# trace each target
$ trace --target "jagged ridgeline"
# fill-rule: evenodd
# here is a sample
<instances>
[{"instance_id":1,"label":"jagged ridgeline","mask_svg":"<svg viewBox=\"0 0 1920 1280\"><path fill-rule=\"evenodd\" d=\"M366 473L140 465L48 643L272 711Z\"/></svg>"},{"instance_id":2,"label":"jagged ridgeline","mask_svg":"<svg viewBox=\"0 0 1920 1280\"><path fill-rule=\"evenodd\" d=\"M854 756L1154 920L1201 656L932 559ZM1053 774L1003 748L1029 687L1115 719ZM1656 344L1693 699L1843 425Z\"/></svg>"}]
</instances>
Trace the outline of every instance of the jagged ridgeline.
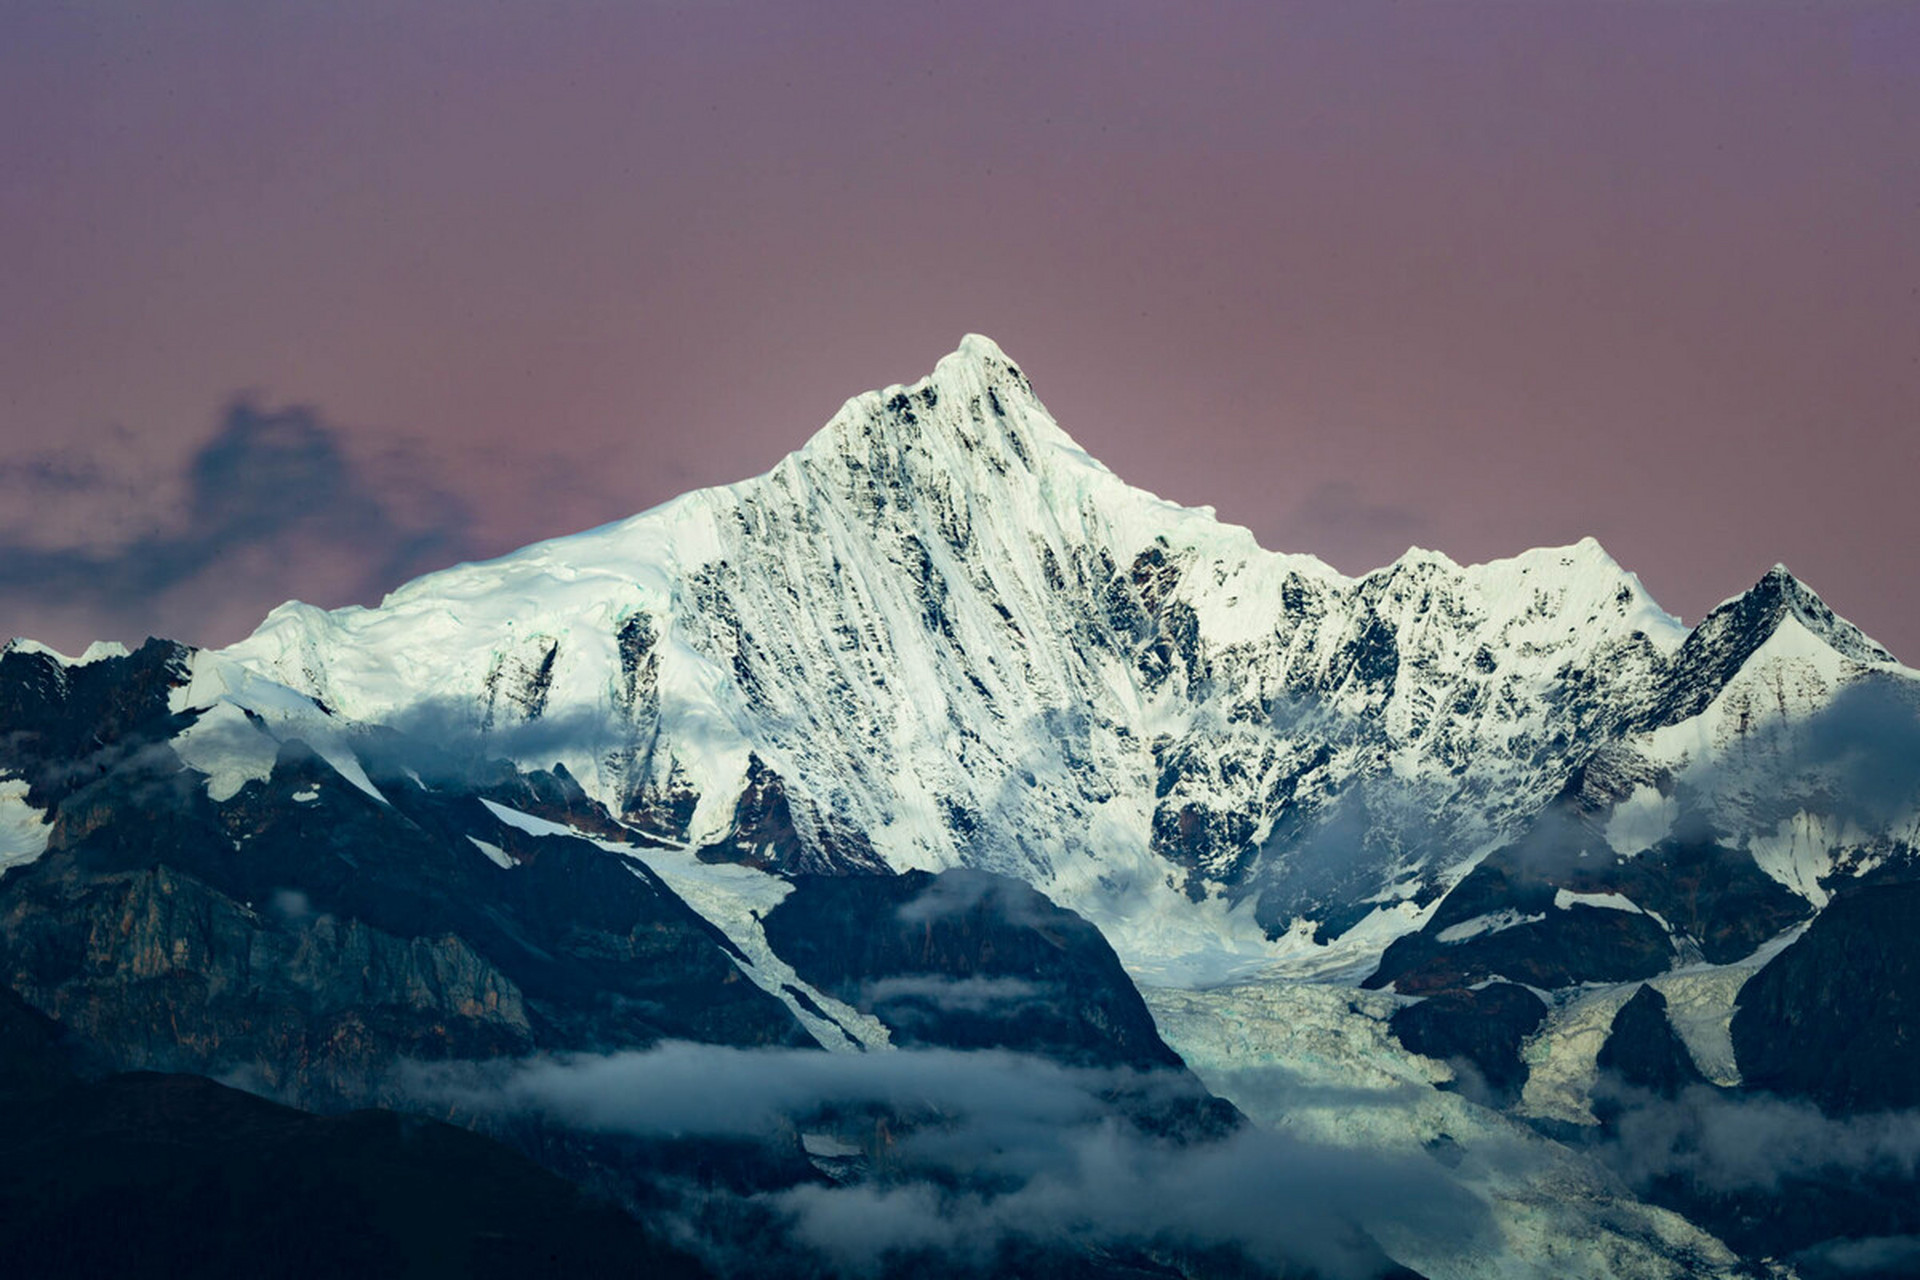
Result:
<instances>
[{"instance_id":1,"label":"jagged ridgeline","mask_svg":"<svg viewBox=\"0 0 1920 1280\"><path fill-rule=\"evenodd\" d=\"M20 641L0 653L0 981L1 1107L14 1106L22 1152L75 1141L74 1115L211 1114L272 1141L195 1156L216 1182L274 1150L388 1151L387 1119L345 1129L126 1071L198 1074L323 1113L370 1106L427 1112L501 1140L651 1225L634 1238L583 1208L591 1248L642 1248L687 1274L1224 1275L1727 1275L1787 1257L1807 1275L1869 1255L1834 1244L1920 1235L1911 1165L1845 1125L1903 1134L1919 1005L1910 921L1920 830L1920 681L1782 568L1686 628L1591 540L1470 567L1423 550L1357 579L1126 485L1072 443L998 347L971 336L923 382L860 396L772 472L592 531L415 580L369 610L284 605L228 650L100 645L75 659ZM1729 1168L1711 1143L1729 1114L1799 1127L1827 1164ZM88 1195L134 1194L80 1159L25 1219L44 1224ZM443 1154L523 1180L511 1158L437 1137ZM470 1219L440 1216L440 1258ZM891 1235L845 1231L883 1208ZM58 1258L57 1233L16 1244Z\"/></svg>"},{"instance_id":2,"label":"jagged ridgeline","mask_svg":"<svg viewBox=\"0 0 1920 1280\"><path fill-rule=\"evenodd\" d=\"M1825 869L1804 864L1784 823L1814 821L1826 858L1872 862L1907 838L1911 815L1853 827L1788 793L1758 811L1728 773L1794 751L1792 725L1867 681L1910 688L1912 676L1782 569L1687 630L1591 541L1468 568L1423 550L1354 580L1310 557L1264 552L1246 531L1127 486L1079 448L1049 417L1022 371L986 338L970 337L923 382L854 398L817 437L761 478L689 495L631 520L414 581L371 610L284 606L225 656L360 723L432 727L538 769L559 763L622 822L756 866L805 874L972 867L1023 878L1098 922L1134 971L1172 979L1219 978L1273 961L1364 971L1393 939L1434 920L1434 903L1494 851L1523 842L1549 806L1569 801L1620 858L1720 830L1742 864L1807 903ZM1738 867L1705 873L1760 909L1758 920L1661 917L1642 949L1754 944L1743 930L1777 931L1795 911Z\"/></svg>"}]
</instances>

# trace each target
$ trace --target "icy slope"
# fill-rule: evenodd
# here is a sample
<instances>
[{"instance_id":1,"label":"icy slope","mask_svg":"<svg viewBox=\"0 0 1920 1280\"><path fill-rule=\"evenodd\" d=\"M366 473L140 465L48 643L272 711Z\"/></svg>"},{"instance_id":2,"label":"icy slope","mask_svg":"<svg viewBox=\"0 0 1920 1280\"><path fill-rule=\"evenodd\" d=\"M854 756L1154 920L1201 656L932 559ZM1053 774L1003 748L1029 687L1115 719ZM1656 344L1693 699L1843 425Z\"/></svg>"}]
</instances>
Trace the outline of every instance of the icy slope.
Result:
<instances>
[{"instance_id":1,"label":"icy slope","mask_svg":"<svg viewBox=\"0 0 1920 1280\"><path fill-rule=\"evenodd\" d=\"M1400 1206L1384 1199L1366 1225L1396 1259L1437 1280L1649 1277L1741 1275L1736 1259L1720 1242L1667 1211L1641 1203L1596 1161L1544 1138L1504 1115L1430 1086L1449 1077L1450 1068L1406 1052L1385 1025L1397 1003L1394 998L1318 985L1265 982L1200 991L1143 990L1161 1033L1212 1091L1234 1102L1253 1120L1316 1143L1435 1161L1485 1205L1495 1233L1488 1240L1407 1231Z\"/></svg>"},{"instance_id":2,"label":"icy slope","mask_svg":"<svg viewBox=\"0 0 1920 1280\"><path fill-rule=\"evenodd\" d=\"M1209 981L1280 959L1322 972L1364 967L1391 938L1417 926L1435 897L1541 808L1604 740L1663 725L1680 734L1751 657L1741 646L1767 616L1679 663L1689 634L1592 540L1471 567L1423 550L1354 580L1309 557L1267 553L1243 530L1129 487L1080 449L1050 418L1022 372L989 340L970 336L922 382L853 398L816 437L761 478L688 495L626 521L413 581L372 610L283 605L226 657L312 696L345 719L428 731L542 768L560 762L626 820L737 860L784 870L931 869L964 864L1020 876L1097 921L1134 969L1170 981ZM1865 641L1837 657L1854 666L1887 660ZM1839 635L1844 622L1761 604Z\"/></svg>"}]
</instances>

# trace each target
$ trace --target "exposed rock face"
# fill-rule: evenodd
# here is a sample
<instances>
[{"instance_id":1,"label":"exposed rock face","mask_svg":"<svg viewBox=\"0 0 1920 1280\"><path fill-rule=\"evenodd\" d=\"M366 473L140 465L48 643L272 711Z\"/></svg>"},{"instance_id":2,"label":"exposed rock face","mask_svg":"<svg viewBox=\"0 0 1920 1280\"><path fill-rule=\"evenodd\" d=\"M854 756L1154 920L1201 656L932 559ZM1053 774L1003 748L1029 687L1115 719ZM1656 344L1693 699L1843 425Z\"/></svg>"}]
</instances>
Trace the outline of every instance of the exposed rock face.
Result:
<instances>
[{"instance_id":1,"label":"exposed rock face","mask_svg":"<svg viewBox=\"0 0 1920 1280\"><path fill-rule=\"evenodd\" d=\"M1506 1105L1518 1098L1529 1074L1519 1051L1524 1040L1539 1028L1547 1013L1547 1005L1533 992L1509 982L1493 982L1475 989L1453 989L1435 994L1395 1013L1388 1024L1393 1034L1410 1051L1438 1060L1467 1065L1471 1070L1462 1084L1471 1096L1495 1106Z\"/></svg>"},{"instance_id":2,"label":"exposed rock face","mask_svg":"<svg viewBox=\"0 0 1920 1280\"><path fill-rule=\"evenodd\" d=\"M1912 1253L1904 1241L1920 1228L1920 1203L1899 1113L1885 1113L1885 1095L1875 1096L1860 1113L1862 1066L1874 1060L1853 1043L1817 1038L1834 1030L1835 1018L1807 1016L1807 1027L1771 1028L1801 1067L1817 1058L1840 1079L1840 1087L1823 1094L1781 1089L1782 1079L1748 1079L1740 1089L1709 1086L1674 1029L1667 1000L1651 986L1643 986L1620 1008L1598 1056L1594 1107L1602 1149L1646 1199L1673 1209L1718 1235L1750 1259L1791 1258L1799 1274L1816 1280L1844 1276L1901 1277L1912 1274ZM1752 1036L1748 983L1735 1022L1743 1042ZM1829 1122L1783 1091L1823 1103L1834 1116ZM1883 1056L1877 1063L1885 1080L1909 1075ZM1837 917L1861 921L1852 911L1833 911L1815 924ZM1896 1006L1886 1012L1897 1024L1904 1012Z\"/></svg>"},{"instance_id":3,"label":"exposed rock face","mask_svg":"<svg viewBox=\"0 0 1920 1280\"><path fill-rule=\"evenodd\" d=\"M914 871L899 876L804 877L765 920L768 941L809 982L885 1022L899 1044L929 1044L962 1049L1005 1048L1077 1064L1179 1069L1182 1061L1160 1039L1146 1006L1099 931L1017 880L957 869L939 875Z\"/></svg>"},{"instance_id":4,"label":"exposed rock face","mask_svg":"<svg viewBox=\"0 0 1920 1280\"><path fill-rule=\"evenodd\" d=\"M606 1273L603 1245L672 1275L698 1269L626 1222L565 1205L505 1153L471 1136L371 1112L318 1121L186 1076L115 1076L97 1085L74 1085L58 1061L68 1040L86 1046L101 1067L216 1073L329 1111L379 1101L416 1103L420 1067L639 1050L669 1039L823 1053L756 967L781 963L763 939L749 952L675 893L646 860L673 853L676 882L769 904L807 893L759 871L709 864L632 831L582 792L564 766L527 772L394 731L351 733L314 702L251 686L208 656L175 649L150 688L131 659L106 659L89 680L128 713L84 745L101 767L63 769L58 734L11 736L11 765L44 778L41 846L0 873L0 973L27 998L0 1000L0 1110L30 1102L50 1109L7 1135L42 1166L30 1185L0 1177L1 1237L20 1260L98 1270L97 1241L74 1239L73 1216L111 1198L140 1229L170 1215L204 1233L241 1214L234 1247L182 1262L180 1231L152 1226L156 1273L237 1274L259 1231L317 1230L343 1239L312 1251L313 1266L398 1274L488 1274L465 1237L475 1205L497 1217L502 1264L517 1275L557 1266ZM1240 1117L1180 1070L1100 932L1019 882L959 873L945 887L879 876L824 882L893 891L819 928L880 944L837 973L897 1018L904 1043L1035 1052L1113 1072L1113 1087L1089 1096L1084 1121L1111 1114L1150 1142L1207 1142L1234 1132ZM827 1185L791 1126L745 1136L660 1137L583 1129L554 1117L436 1098L441 1106L646 1216L692 1221L732 1273L817 1278L823 1263L767 1200ZM985 1262L954 1263L919 1249L890 1262L923 1274L1160 1275L1265 1274L1234 1247L1192 1250L1179 1241L1010 1240ZM880 1103L805 1117L825 1134L850 1125L883 1145L953 1118ZM456 1196L468 1174L525 1199L524 1212L492 1211L484 1194L449 1205L410 1199L417 1185ZM786 995L831 1027L842 1006L784 966ZM143 1145L159 1135L186 1187L157 1182ZM546 1238L524 1223L545 1219L579 1238L530 1257ZM397 1240L373 1212L417 1215ZM381 1203L335 1188L335 1175L371 1186ZM912 1190L921 1164L892 1171ZM276 1162L313 1164L269 1179ZM443 1158L471 1168L436 1176ZM198 1145L175 1132L212 1129Z\"/></svg>"},{"instance_id":5,"label":"exposed rock face","mask_svg":"<svg viewBox=\"0 0 1920 1280\"><path fill-rule=\"evenodd\" d=\"M1643 984L1617 1013L1597 1057L1597 1068L1628 1087L1647 1091L1659 1097L1673 1098L1687 1088L1707 1083L1669 1021L1666 998L1655 988Z\"/></svg>"},{"instance_id":6,"label":"exposed rock face","mask_svg":"<svg viewBox=\"0 0 1920 1280\"><path fill-rule=\"evenodd\" d=\"M1810 1100L1834 1115L1920 1107L1920 1071L1914 1070L1920 1037L1920 882L1868 884L1837 897L1800 938L1743 987L1731 1031L1742 1074L1747 1085Z\"/></svg>"},{"instance_id":7,"label":"exposed rock face","mask_svg":"<svg viewBox=\"0 0 1920 1280\"><path fill-rule=\"evenodd\" d=\"M1688 635L1645 715L1644 725L1652 729L1680 723L1705 712L1715 697L1731 685L1788 620L1845 659L1869 667L1892 665L1893 656L1835 613L1783 566L1774 566L1753 589L1723 604Z\"/></svg>"},{"instance_id":8,"label":"exposed rock face","mask_svg":"<svg viewBox=\"0 0 1920 1280\"><path fill-rule=\"evenodd\" d=\"M700 847L699 856L706 861L733 861L786 874L887 873L888 868L858 831L816 825L811 842L799 833L786 783L756 756L749 756L745 785L735 803L733 823L722 838Z\"/></svg>"},{"instance_id":9,"label":"exposed rock face","mask_svg":"<svg viewBox=\"0 0 1920 1280\"><path fill-rule=\"evenodd\" d=\"M561 772L524 775L501 763L460 769L432 750L379 738L348 766L364 787L299 738L274 742L265 728L236 716L211 745L202 734L215 709L180 706L196 660L187 650L154 644L131 656L68 669L32 653L0 658L0 693L23 726L8 737L9 766L35 781L31 797L49 806L45 853L0 877L0 979L125 1068L235 1073L280 1096L319 1106L354 1105L381 1098L400 1059L486 1058L541 1050L637 1047L671 1036L743 1044L813 1044L782 1005L745 978L727 940L634 861L577 835L530 834L540 816L631 838ZM218 800L220 773L236 758L254 774ZM90 736L68 724L82 710L100 717ZM184 752L216 774L183 765Z\"/></svg>"},{"instance_id":10,"label":"exposed rock face","mask_svg":"<svg viewBox=\"0 0 1920 1280\"><path fill-rule=\"evenodd\" d=\"M1628 857L1615 851L1602 831L1571 802L1545 812L1523 839L1490 854L1443 900L1423 928L1392 943L1367 986L1393 985L1408 995L1501 977L1552 990L1579 983L1637 981L1665 971L1678 957L1699 957L1716 964L1737 961L1810 914L1807 903L1758 868L1750 854L1723 845L1709 833L1669 837Z\"/></svg>"},{"instance_id":11,"label":"exposed rock face","mask_svg":"<svg viewBox=\"0 0 1920 1280\"><path fill-rule=\"evenodd\" d=\"M1596 1074L1667 1102L1690 1088L1686 1042L1714 1076L1813 1099L1837 1114L1913 1103L1900 1070L1920 1020L1900 924L1920 834L1920 681L1780 568L1687 631L1591 541L1467 568L1422 550L1356 580L1126 486L1073 445L999 349L973 338L922 382L858 398L772 473L585 534L420 579L369 611L284 607L224 655L162 643L68 661L24 643L0 649L0 976L121 1064L234 1073L317 1106L377 1098L392 1062L639 1048L675 1038L738 1046L1006 1048L1097 1067L1176 1067L1126 977L1199 988L1252 976L1359 981L1424 998L1391 1020L1404 1045L1471 1067L1496 1105L1513 1104L1532 1060L1571 1125ZM527 1139L567 1167L591 1143L572 1132ZM765 1148L732 1163L792 1188L791 1170ZM1544 1041L1587 1000L1572 1054ZM1638 984L1657 977L1676 997L1671 1019ZM1730 1036L1731 993L1755 969Z\"/></svg>"},{"instance_id":12,"label":"exposed rock face","mask_svg":"<svg viewBox=\"0 0 1920 1280\"><path fill-rule=\"evenodd\" d=\"M280 927L195 878L160 867L100 877L43 875L32 888L11 895L0 923L10 961L6 977L66 1027L112 1049L122 1067L155 1070L245 1071L257 1085L286 1096L333 1104L379 1097L382 1081L397 1058L487 1057L528 1051L535 1045L521 992L455 936L400 939L350 919L324 915L296 927Z\"/></svg>"},{"instance_id":13,"label":"exposed rock face","mask_svg":"<svg viewBox=\"0 0 1920 1280\"><path fill-rule=\"evenodd\" d=\"M0 770L30 781L29 801L45 810L75 789L113 770L144 748L172 736L187 723L170 708L171 693L185 680L191 651L182 645L152 638L131 655L69 665L46 653L9 646L0 653Z\"/></svg>"}]
</instances>

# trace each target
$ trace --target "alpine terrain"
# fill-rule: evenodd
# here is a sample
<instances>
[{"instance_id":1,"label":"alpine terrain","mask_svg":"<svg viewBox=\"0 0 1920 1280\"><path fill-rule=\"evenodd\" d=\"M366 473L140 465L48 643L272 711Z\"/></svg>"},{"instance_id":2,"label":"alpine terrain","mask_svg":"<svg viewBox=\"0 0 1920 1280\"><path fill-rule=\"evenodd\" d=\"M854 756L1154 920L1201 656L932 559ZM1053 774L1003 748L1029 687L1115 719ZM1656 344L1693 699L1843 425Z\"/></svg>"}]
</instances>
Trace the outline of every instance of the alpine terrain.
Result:
<instances>
[{"instance_id":1,"label":"alpine terrain","mask_svg":"<svg viewBox=\"0 0 1920 1280\"><path fill-rule=\"evenodd\" d=\"M285 1150L380 1162L391 1127L448 1121L432 1205L386 1211L432 1225L355 1266L464 1275L446 1210L494 1161L579 1220L568 1265L721 1275L1352 1276L1910 1275L1920 1260L1920 679L1779 566L1689 628L1592 540L1470 567L1421 549L1358 579L1129 486L1076 446L993 342L970 335L921 382L858 396L773 471L594 530L414 580L371 609L283 605L227 650L99 644L77 659L17 640L0 657L0 1041L15 1170L59 1163L61 1181L0 1183L0 1239L31 1257L66 1258L89 1196L140 1199L169 1181L165 1159L130 1182L119 1130L74 1156L73 1117L209 1104L184 1072L274 1099L218 1095L223 1170ZM152 1266L219 1270L184 1237ZM507 1219L519 1257L549 1256L537 1225Z\"/></svg>"}]
</instances>

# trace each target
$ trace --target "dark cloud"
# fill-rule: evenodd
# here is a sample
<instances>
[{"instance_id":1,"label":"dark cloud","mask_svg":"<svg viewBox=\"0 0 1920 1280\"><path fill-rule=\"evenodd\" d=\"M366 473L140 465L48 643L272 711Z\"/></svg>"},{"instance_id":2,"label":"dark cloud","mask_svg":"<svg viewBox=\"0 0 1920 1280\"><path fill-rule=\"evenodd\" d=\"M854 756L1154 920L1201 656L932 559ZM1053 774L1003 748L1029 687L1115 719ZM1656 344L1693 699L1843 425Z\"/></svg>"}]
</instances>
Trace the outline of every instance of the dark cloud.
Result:
<instances>
[{"instance_id":1,"label":"dark cloud","mask_svg":"<svg viewBox=\"0 0 1920 1280\"><path fill-rule=\"evenodd\" d=\"M68 759L35 759L31 773L37 785L55 792L81 788L111 773L116 776L116 786L127 796L138 799L171 797L186 788L203 785L204 775L187 770L170 742L136 742L114 741L86 754Z\"/></svg>"},{"instance_id":2,"label":"dark cloud","mask_svg":"<svg viewBox=\"0 0 1920 1280\"><path fill-rule=\"evenodd\" d=\"M502 1064L417 1065L409 1069L406 1091L427 1102L479 1115L536 1114L579 1128L641 1136L745 1137L821 1123L876 1107L897 1118L887 1140L887 1175L848 1185L800 1185L757 1197L786 1221L798 1241L826 1255L842 1274L871 1274L894 1252L931 1249L966 1265L985 1265L1008 1239L1023 1239L1094 1248L1151 1241L1235 1248L1268 1265L1306 1265L1331 1278L1377 1274L1382 1256L1353 1223L1387 1203L1413 1231L1470 1245L1487 1242L1484 1209L1430 1161L1322 1148L1249 1125L1218 1141L1183 1143L1149 1136L1124 1116L1193 1096L1193 1083L1180 1073L1077 1069L1012 1053L915 1049L863 1055L668 1044L643 1052Z\"/></svg>"},{"instance_id":3,"label":"dark cloud","mask_svg":"<svg viewBox=\"0 0 1920 1280\"><path fill-rule=\"evenodd\" d=\"M181 499L172 517L142 528L117 529L103 542L64 530L64 539L15 523L0 539L0 620L11 633L53 626L56 643L72 644L102 634L133 638L159 628L200 644L224 640L285 598L307 594L328 605L368 600L416 574L472 554L472 517L462 500L432 483L421 460L396 447L369 459L350 455L341 432L304 406L270 410L242 399L229 408L218 433L189 458L177 478L148 477L136 487L149 494L176 480ZM8 462L0 481L28 511L67 503L125 501L131 485L115 461L73 450Z\"/></svg>"},{"instance_id":4,"label":"dark cloud","mask_svg":"<svg viewBox=\"0 0 1920 1280\"><path fill-rule=\"evenodd\" d=\"M1278 520L1276 544L1282 548L1308 550L1337 559L1349 571L1363 571L1393 560L1418 539L1433 534L1433 522L1426 513L1409 506L1374 499L1351 481L1337 478L1318 485Z\"/></svg>"},{"instance_id":5,"label":"dark cloud","mask_svg":"<svg viewBox=\"0 0 1920 1280\"><path fill-rule=\"evenodd\" d=\"M392 714L384 723L399 735L391 741L370 746L382 766L397 771L403 766L416 768L430 776L441 772L447 780L490 775L494 763L504 760L551 763L570 753L597 755L625 750L635 746L634 732L603 712L590 707L571 707L525 720L497 720L489 726L484 723L485 707L471 700L425 698Z\"/></svg>"},{"instance_id":6,"label":"dark cloud","mask_svg":"<svg viewBox=\"0 0 1920 1280\"><path fill-rule=\"evenodd\" d=\"M108 474L98 461L76 450L64 450L20 460L0 460L0 486L12 489L36 490L56 494L70 494L97 491L109 483Z\"/></svg>"}]
</instances>

